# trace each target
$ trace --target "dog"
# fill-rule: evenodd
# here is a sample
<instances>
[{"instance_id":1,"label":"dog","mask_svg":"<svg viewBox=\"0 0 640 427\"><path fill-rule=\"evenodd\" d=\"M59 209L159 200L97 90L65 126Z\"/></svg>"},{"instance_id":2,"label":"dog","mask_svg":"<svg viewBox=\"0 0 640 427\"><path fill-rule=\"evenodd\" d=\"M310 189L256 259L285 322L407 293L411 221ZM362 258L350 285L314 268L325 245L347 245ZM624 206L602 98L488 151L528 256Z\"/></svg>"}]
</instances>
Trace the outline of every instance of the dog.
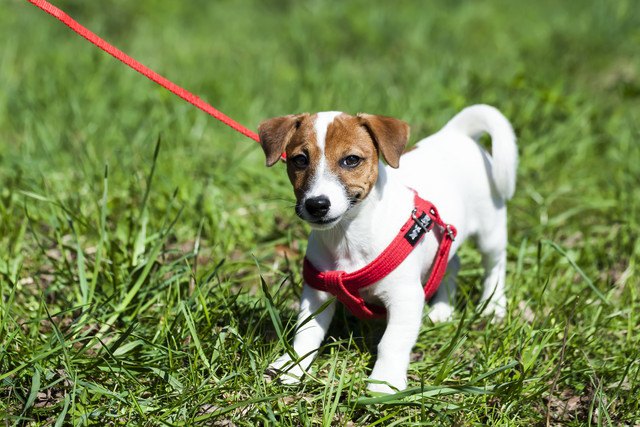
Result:
<instances>
[{"instance_id":1,"label":"dog","mask_svg":"<svg viewBox=\"0 0 640 427\"><path fill-rule=\"evenodd\" d=\"M505 316L507 301L505 294L507 231L506 201L514 195L518 157L515 134L509 121L495 108L487 105L475 105L464 109L435 134L418 142L414 148L403 155L410 133L408 124L395 118L366 114L351 115L340 112L290 115L266 120L259 125L260 143L265 153L267 166L274 166L285 152L287 172L296 198L296 214L311 226L305 261L319 271L355 272L373 262L394 239L413 212L416 195L434 204L442 219L441 227L431 224L432 229L424 228L424 236L400 264L377 282L361 288L354 298L384 308L387 320L386 329L378 345L378 355L366 388L372 392L389 393L405 389L411 351L417 340L425 302L424 284L446 236L450 237L450 249L444 260L447 273L432 300L428 315L433 323L451 319L456 288L455 278L461 264L455 252L467 238L472 238L481 254L485 272L481 299L485 314L500 319ZM280 375L279 380L287 384L297 383L308 369L327 333L336 305L331 293L311 286L304 280L297 327L293 344L294 355L286 353L269 366L267 372ZM478 138L487 132L491 138L491 156L478 144ZM448 225L454 226L457 233L454 238ZM423 222L414 229L422 231Z\"/></svg>"}]
</instances>

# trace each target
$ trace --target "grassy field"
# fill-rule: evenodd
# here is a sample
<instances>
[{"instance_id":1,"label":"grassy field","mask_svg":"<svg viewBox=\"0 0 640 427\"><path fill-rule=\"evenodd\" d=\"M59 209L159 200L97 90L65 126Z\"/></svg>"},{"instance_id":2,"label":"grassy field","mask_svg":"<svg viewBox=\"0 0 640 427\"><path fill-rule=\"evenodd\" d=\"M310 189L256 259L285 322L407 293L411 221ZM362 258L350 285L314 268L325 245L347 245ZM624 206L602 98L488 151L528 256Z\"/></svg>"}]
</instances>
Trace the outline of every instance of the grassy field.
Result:
<instances>
[{"instance_id":1,"label":"grassy field","mask_svg":"<svg viewBox=\"0 0 640 427\"><path fill-rule=\"evenodd\" d=\"M519 138L521 160L517 192L509 207L508 319L497 325L475 315L481 275L478 256L472 247L463 247L458 312L453 322L433 325L426 318L410 367L410 390L387 397L367 396L365 382L383 324L356 321L341 310L314 366L314 374L298 387L287 387L263 377L264 368L282 352L291 336L301 283L300 270L308 229L294 216L293 196L282 165L266 170L261 148L101 53L24 0L2 0L0 21L0 417L5 425L470 425L640 425L640 8L635 0L429 2L311 1L56 1L73 16L144 63L186 87L250 128L274 115L332 109L393 115L412 124L412 142L437 130L463 106L480 102L495 105L511 119Z\"/></svg>"}]
</instances>

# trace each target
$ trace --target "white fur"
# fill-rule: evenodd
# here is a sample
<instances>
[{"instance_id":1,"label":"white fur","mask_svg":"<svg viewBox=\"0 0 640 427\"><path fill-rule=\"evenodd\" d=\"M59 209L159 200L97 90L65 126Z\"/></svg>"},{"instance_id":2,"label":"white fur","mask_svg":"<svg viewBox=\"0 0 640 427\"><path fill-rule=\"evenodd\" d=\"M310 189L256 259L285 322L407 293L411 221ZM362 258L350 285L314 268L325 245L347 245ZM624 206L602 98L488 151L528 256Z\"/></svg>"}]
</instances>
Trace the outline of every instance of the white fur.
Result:
<instances>
[{"instance_id":1,"label":"white fur","mask_svg":"<svg viewBox=\"0 0 640 427\"><path fill-rule=\"evenodd\" d=\"M408 186L436 205L444 221L456 226L458 234L451 250L448 273L433 300L433 307L429 315L433 322L451 319L453 312L452 302L455 295L455 275L460 265L455 251L468 238L474 238L481 253L485 274L482 297L486 314L493 314L497 319L505 315L506 299L504 292L507 235L506 200L512 196L515 187L517 152L514 135L508 121L493 107L479 105L465 109L453 118L442 130L418 143L417 148L402 156L399 169L393 169L380 164L378 180L369 195L361 202L345 213L337 224L329 229L311 231L306 256L319 270L342 270L350 272L361 268L373 260L391 241L410 214L413 207L413 195ZM406 388L411 350L416 341L421 323L424 304L423 286L438 247L440 231L429 233L400 266L381 281L362 290L361 294L367 301L384 305L388 313L386 330L378 346L378 357L370 377L369 390L388 393ZM305 285L303 289L298 324L306 323L297 330L293 345L299 359L293 361L287 353L278 359L270 368L284 373L282 379L289 383L297 382L308 368L325 336L335 309L335 302L314 318L306 321L332 296ZM493 159L474 140L484 131L492 136ZM320 114L316 123L318 136L335 117L335 113ZM315 185L322 189L326 176L320 174Z\"/></svg>"},{"instance_id":2,"label":"white fur","mask_svg":"<svg viewBox=\"0 0 640 427\"><path fill-rule=\"evenodd\" d=\"M314 125L316 136L316 141L322 155L321 157L314 176L311 181L310 187L302 201L303 214L303 218L307 219L311 218L304 207L304 202L306 199L320 196L325 196L329 198L331 205L329 211L326 215L327 219L337 218L336 220L346 212L350 204L344 188L337 176L333 174L327 164L324 154L326 139L327 128L341 112L318 112ZM331 228L334 224L322 225L312 225L314 228L321 229Z\"/></svg>"},{"instance_id":3,"label":"white fur","mask_svg":"<svg viewBox=\"0 0 640 427\"><path fill-rule=\"evenodd\" d=\"M509 200L514 195L516 179L516 171L518 160L517 148L515 144L515 135L509 122L496 108L486 105L475 105L465 109L446 125L447 130L460 132L475 139L479 138L484 133L488 133L493 136L492 152L493 166L493 179L497 190L504 200Z\"/></svg>"},{"instance_id":4,"label":"white fur","mask_svg":"<svg viewBox=\"0 0 640 427\"><path fill-rule=\"evenodd\" d=\"M316 133L316 142L322 153L324 154L324 150L326 143L326 136L328 127L338 115L343 113L336 111L331 111L329 112L321 112L317 114L314 124L314 129Z\"/></svg>"}]
</instances>

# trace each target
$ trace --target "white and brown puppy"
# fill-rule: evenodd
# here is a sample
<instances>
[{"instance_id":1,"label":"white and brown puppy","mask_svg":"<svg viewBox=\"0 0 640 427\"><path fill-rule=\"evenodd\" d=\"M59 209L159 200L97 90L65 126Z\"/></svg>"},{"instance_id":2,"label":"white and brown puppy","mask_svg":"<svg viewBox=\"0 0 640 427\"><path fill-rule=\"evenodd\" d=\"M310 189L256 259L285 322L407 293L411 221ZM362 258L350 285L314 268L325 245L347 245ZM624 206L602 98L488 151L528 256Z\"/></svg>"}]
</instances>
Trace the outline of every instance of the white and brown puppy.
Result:
<instances>
[{"instance_id":1,"label":"white and brown puppy","mask_svg":"<svg viewBox=\"0 0 640 427\"><path fill-rule=\"evenodd\" d=\"M449 256L448 274L433 299L429 317L434 322L450 319L453 313L454 281L459 265L456 249L468 238L474 239L482 256L485 273L482 298L485 302L485 312L501 318L506 312L506 299L504 291L507 237L506 201L513 196L516 181L517 151L513 130L506 118L496 108L478 104L462 111L437 133L419 142L414 150L402 155L409 136L409 125L397 119L367 114L350 115L339 112L292 115L270 119L259 125L260 142L265 152L268 166L274 165L285 151L287 170L297 200L296 214L312 226L306 256L318 270L340 270L351 272L366 266L388 246L412 212L414 196L412 189L437 207L444 221L454 225L458 232ZM406 387L410 354L418 336L424 305L423 287L439 244L435 233L428 233L402 264L383 279L359 292L365 301L385 306L387 313L387 327L378 347L378 357L370 377L369 390L389 393ZM286 353L270 366L270 370L282 373L281 380L286 383L298 382L308 368L324 338L335 310L335 301L309 321L310 316L333 296L304 284L297 329L293 345L298 358L294 360ZM484 133L489 133L492 139L492 155L488 154L475 140ZM390 167L382 165L381 156Z\"/></svg>"}]
</instances>

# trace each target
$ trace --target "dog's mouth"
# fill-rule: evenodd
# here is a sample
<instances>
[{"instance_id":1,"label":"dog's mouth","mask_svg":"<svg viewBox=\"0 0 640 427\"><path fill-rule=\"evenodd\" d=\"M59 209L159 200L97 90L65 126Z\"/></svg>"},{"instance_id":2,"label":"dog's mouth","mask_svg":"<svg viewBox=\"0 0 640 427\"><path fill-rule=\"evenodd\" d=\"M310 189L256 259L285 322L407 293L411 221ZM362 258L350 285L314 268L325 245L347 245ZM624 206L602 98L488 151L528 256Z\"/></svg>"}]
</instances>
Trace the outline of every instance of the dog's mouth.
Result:
<instances>
[{"instance_id":1,"label":"dog's mouth","mask_svg":"<svg viewBox=\"0 0 640 427\"><path fill-rule=\"evenodd\" d=\"M319 226L323 228L329 228L326 226L332 226L336 224L341 218L343 216L340 216L332 218L312 219L304 219L313 226Z\"/></svg>"},{"instance_id":2,"label":"dog's mouth","mask_svg":"<svg viewBox=\"0 0 640 427\"><path fill-rule=\"evenodd\" d=\"M356 205L362 201L359 193L355 196L348 197L348 204L345 211L330 217L326 216L320 217L315 217L309 214L302 203L298 202L295 207L295 211L297 216L309 224L313 229L324 230L330 229L334 226ZM331 212L327 213L331 215Z\"/></svg>"},{"instance_id":3,"label":"dog's mouth","mask_svg":"<svg viewBox=\"0 0 640 427\"><path fill-rule=\"evenodd\" d=\"M309 223L312 228L317 229L323 229L325 230L331 228L339 222L343 215L343 214L330 217L324 216L325 217L316 218L312 216L305 210L301 204L297 204L295 210L297 216L306 222Z\"/></svg>"}]
</instances>

